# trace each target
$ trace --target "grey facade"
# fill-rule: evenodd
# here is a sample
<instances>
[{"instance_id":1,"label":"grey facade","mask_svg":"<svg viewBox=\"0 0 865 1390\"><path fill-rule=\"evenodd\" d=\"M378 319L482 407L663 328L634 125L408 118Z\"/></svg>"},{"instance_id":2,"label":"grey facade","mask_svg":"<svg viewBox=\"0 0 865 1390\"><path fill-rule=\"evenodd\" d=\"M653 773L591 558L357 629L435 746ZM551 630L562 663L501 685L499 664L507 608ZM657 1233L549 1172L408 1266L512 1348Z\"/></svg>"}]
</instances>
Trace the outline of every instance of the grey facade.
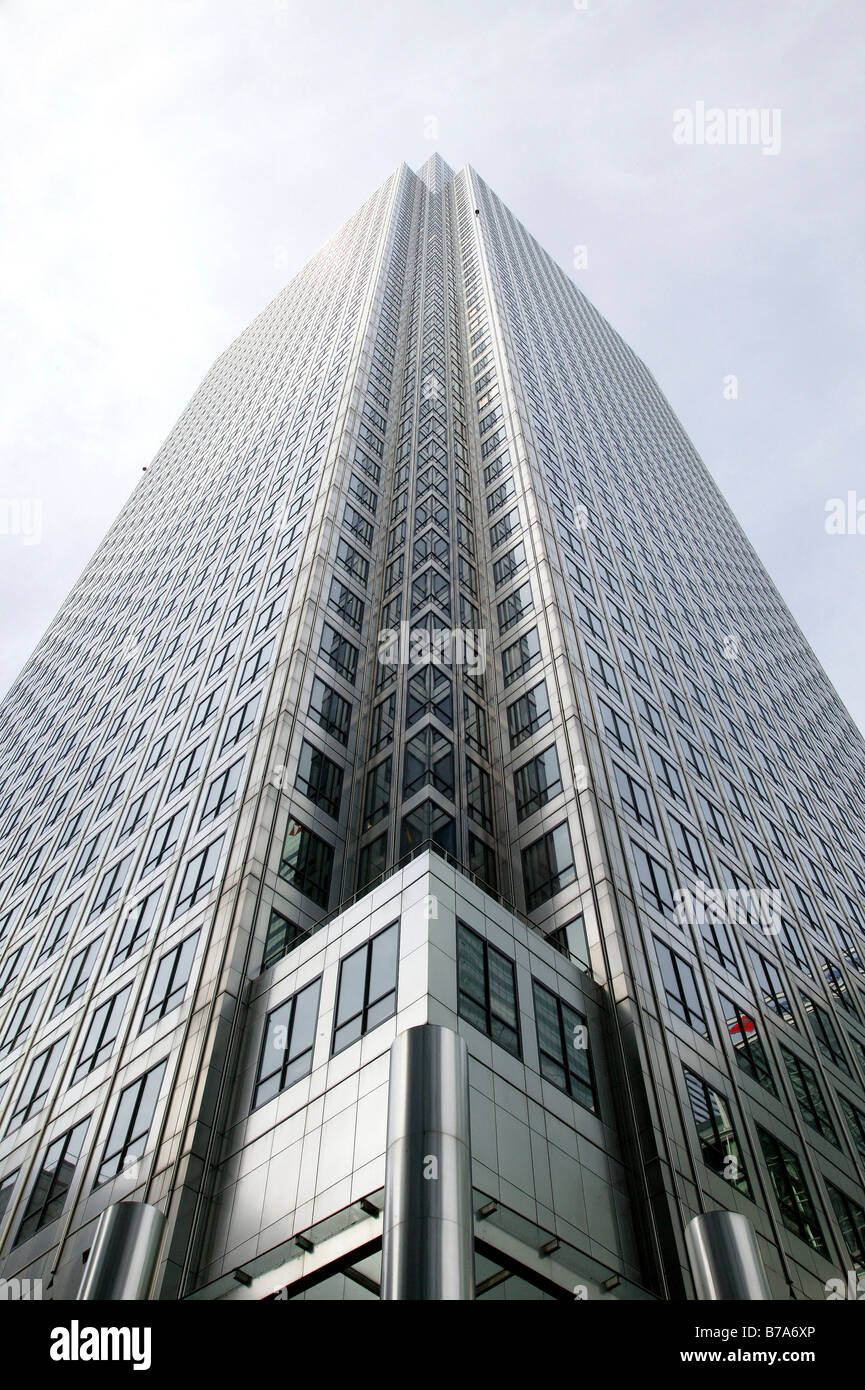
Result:
<instances>
[{"instance_id":1,"label":"grey facade","mask_svg":"<svg viewBox=\"0 0 865 1390\"><path fill-rule=\"evenodd\" d=\"M449 1276L473 1254L477 1298L693 1298L707 1282L690 1264L686 1227L699 1214L724 1209L748 1218L772 1298L823 1298L826 1281L865 1265L865 750L861 737L648 371L476 174L432 158L417 175L403 164L216 362L8 695L0 719L0 1274L41 1281L48 1297L74 1297L124 1223L98 1223L115 1203L140 1202L153 1258L130 1273L153 1298L369 1298L463 1294ZM389 1091L392 1045L412 1029L432 1071L466 1047L466 1124L458 1078L424 1092L432 1149L412 1180ZM397 1234L415 1219L450 1255L407 1266Z\"/></svg>"}]
</instances>

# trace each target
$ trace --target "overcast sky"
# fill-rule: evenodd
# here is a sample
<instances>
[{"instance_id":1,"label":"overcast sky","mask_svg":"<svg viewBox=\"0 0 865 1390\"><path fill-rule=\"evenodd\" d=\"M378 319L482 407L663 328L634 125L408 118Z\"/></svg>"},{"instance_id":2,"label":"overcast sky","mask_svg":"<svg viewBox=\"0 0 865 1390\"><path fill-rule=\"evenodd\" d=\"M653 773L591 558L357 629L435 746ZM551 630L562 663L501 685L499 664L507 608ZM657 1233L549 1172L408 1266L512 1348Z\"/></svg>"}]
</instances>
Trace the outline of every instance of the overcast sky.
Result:
<instances>
[{"instance_id":1,"label":"overcast sky","mask_svg":"<svg viewBox=\"0 0 865 1390\"><path fill-rule=\"evenodd\" d=\"M862 459L863 343L863 6L860 0L585 0L581 0L294 3L262 0L5 0L0 5L0 265L2 269L0 547L0 690L13 679L215 356L403 159L416 168L436 148L455 168L471 163L647 362L735 511L860 727L865 723L865 656L862 637L865 536L825 533L826 500L865 490ZM780 114L780 148L674 142L674 113L751 106ZM724 380L737 377L738 399L725 399ZM574 269L574 246L585 246L586 267Z\"/></svg>"}]
</instances>

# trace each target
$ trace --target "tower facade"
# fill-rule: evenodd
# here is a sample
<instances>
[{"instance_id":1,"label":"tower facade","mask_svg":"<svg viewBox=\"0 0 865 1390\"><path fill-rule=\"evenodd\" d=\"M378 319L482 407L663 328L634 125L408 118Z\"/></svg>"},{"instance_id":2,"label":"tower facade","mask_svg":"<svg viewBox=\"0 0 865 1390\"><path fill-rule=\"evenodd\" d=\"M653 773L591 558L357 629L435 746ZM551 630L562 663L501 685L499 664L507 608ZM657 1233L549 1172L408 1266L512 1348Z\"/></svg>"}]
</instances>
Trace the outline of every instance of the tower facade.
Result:
<instances>
[{"instance_id":1,"label":"tower facade","mask_svg":"<svg viewBox=\"0 0 865 1390\"><path fill-rule=\"evenodd\" d=\"M455 173L435 154L417 174L401 165L215 363L10 691L0 717L0 1269L7 1279L39 1279L47 1297L89 1297L127 1240L133 1294L159 1298L691 1298L703 1285L686 1232L700 1214L723 1210L747 1217L771 1297L823 1298L826 1281L865 1264L865 750L861 737L649 372L471 168Z\"/></svg>"}]
</instances>

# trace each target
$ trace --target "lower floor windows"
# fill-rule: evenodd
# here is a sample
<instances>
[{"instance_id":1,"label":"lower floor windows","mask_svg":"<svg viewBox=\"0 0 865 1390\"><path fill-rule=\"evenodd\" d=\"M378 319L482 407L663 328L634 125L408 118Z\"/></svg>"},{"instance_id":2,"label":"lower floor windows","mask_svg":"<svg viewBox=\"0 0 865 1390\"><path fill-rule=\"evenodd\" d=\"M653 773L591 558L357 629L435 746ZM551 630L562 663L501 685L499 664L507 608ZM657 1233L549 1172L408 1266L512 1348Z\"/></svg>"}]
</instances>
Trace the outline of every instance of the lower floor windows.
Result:
<instances>
[{"instance_id":1,"label":"lower floor windows","mask_svg":"<svg viewBox=\"0 0 865 1390\"><path fill-rule=\"evenodd\" d=\"M253 1108L258 1107L290 1087L309 1073L311 1069L321 986L321 976L268 1013L253 1099Z\"/></svg>"},{"instance_id":2,"label":"lower floor windows","mask_svg":"<svg viewBox=\"0 0 865 1390\"><path fill-rule=\"evenodd\" d=\"M392 1016L396 1010L398 952L398 923L394 922L341 961L338 983L332 1051L336 1053L348 1046Z\"/></svg>"},{"instance_id":3,"label":"lower floor windows","mask_svg":"<svg viewBox=\"0 0 865 1390\"><path fill-rule=\"evenodd\" d=\"M751 1198L751 1189L742 1163L741 1152L728 1103L722 1095L714 1090L699 1076L685 1068L684 1073L687 1092L704 1162L715 1173L729 1182L745 1195Z\"/></svg>"},{"instance_id":4,"label":"lower floor windows","mask_svg":"<svg viewBox=\"0 0 865 1390\"><path fill-rule=\"evenodd\" d=\"M865 1270L865 1211L849 1197L831 1184L827 1184L830 1200L854 1268L858 1270Z\"/></svg>"},{"instance_id":5,"label":"lower floor windows","mask_svg":"<svg viewBox=\"0 0 865 1390\"><path fill-rule=\"evenodd\" d=\"M587 1021L566 1003L537 981L533 981L533 990L541 1074L569 1094L580 1104L594 1112L597 1107L589 1053Z\"/></svg>"},{"instance_id":6,"label":"lower floor windows","mask_svg":"<svg viewBox=\"0 0 865 1390\"><path fill-rule=\"evenodd\" d=\"M519 1058L520 1048L515 971L514 962L458 920L457 931L458 1010L461 1017Z\"/></svg>"},{"instance_id":7,"label":"lower floor windows","mask_svg":"<svg viewBox=\"0 0 865 1390\"><path fill-rule=\"evenodd\" d=\"M98 1187L140 1161L145 1152L167 1064L163 1061L128 1085L120 1094L94 1186Z\"/></svg>"},{"instance_id":8,"label":"lower floor windows","mask_svg":"<svg viewBox=\"0 0 865 1390\"><path fill-rule=\"evenodd\" d=\"M89 1123L89 1116L52 1142L45 1152L14 1243L20 1244L61 1214L81 1156Z\"/></svg>"},{"instance_id":9,"label":"lower floor windows","mask_svg":"<svg viewBox=\"0 0 865 1390\"><path fill-rule=\"evenodd\" d=\"M757 1132L784 1226L822 1255L828 1255L826 1244L817 1220L798 1156L772 1134L759 1127Z\"/></svg>"}]
</instances>

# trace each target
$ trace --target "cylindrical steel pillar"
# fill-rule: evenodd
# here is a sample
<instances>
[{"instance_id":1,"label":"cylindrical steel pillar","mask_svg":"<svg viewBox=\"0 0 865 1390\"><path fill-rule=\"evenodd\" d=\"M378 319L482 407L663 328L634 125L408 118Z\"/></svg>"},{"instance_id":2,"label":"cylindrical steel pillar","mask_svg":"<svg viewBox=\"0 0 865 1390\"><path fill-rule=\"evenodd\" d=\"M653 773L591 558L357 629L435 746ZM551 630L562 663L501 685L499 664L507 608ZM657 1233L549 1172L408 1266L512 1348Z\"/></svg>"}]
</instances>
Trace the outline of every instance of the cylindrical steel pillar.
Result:
<instances>
[{"instance_id":1,"label":"cylindrical steel pillar","mask_svg":"<svg viewBox=\"0 0 865 1390\"><path fill-rule=\"evenodd\" d=\"M745 1216L735 1212L716 1210L696 1216L688 1224L685 1234L698 1300L722 1300L759 1301L772 1299L753 1226Z\"/></svg>"},{"instance_id":2,"label":"cylindrical steel pillar","mask_svg":"<svg viewBox=\"0 0 865 1390\"><path fill-rule=\"evenodd\" d=\"M465 1041L449 1028L426 1023L401 1033L391 1047L381 1293L382 1300L469 1300L474 1298L473 1225L469 1115L468 1057Z\"/></svg>"},{"instance_id":3,"label":"cylindrical steel pillar","mask_svg":"<svg viewBox=\"0 0 865 1390\"><path fill-rule=\"evenodd\" d=\"M126 1201L111 1205L102 1213L77 1298L86 1301L130 1301L147 1299L157 1260L165 1219L163 1212L149 1203Z\"/></svg>"}]
</instances>

